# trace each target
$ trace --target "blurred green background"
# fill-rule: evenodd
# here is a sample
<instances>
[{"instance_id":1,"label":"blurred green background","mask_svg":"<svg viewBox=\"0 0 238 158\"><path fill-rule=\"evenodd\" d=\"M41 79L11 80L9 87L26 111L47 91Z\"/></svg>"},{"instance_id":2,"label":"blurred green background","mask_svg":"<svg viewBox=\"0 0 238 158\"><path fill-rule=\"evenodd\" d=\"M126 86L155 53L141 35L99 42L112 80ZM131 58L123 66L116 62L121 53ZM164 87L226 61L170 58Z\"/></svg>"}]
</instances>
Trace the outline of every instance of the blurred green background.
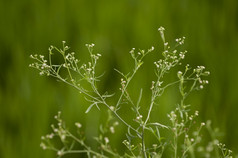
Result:
<instances>
[{"instance_id":1,"label":"blurred green background","mask_svg":"<svg viewBox=\"0 0 238 158\"><path fill-rule=\"evenodd\" d=\"M98 1L94 0L19 0L0 0L0 130L0 158L40 158L55 157L55 153L44 151L39 147L41 135L44 135L50 131L50 124L54 122L53 117L59 109L63 111L63 117L70 126L76 121L82 122L88 136L96 135L99 121L104 116L97 109L93 109L88 115L84 113L88 105L76 90L53 79L39 76L37 71L27 67L32 61L28 55L38 53L46 55L49 45L61 46L61 41L65 41L83 62L89 58L84 44L89 43L96 43L95 52L100 53L104 56L99 63L99 71L106 72L100 85L102 91L107 90L111 92L119 88L120 76L114 72L113 67L128 73L132 65L128 52L132 47L144 49L150 48L153 44L157 51L145 59L152 63L160 57L157 53L161 50L162 45L157 28L163 25L166 29L166 36L169 41L182 36L186 36L185 48L189 51L185 61L191 65L204 65L211 73L209 80L210 84L204 90L194 94L190 102L194 108L200 110L201 120L213 120L213 127L219 127L223 134L220 140L237 153L238 139L238 101L237 97L238 79L238 0L232 0L112 0L104 0ZM153 69L152 64L145 65L137 76L142 80L132 84L147 87L145 97L149 95L149 89L153 75ZM175 94L171 93L161 100L166 104L157 108L161 115L166 115L174 106L171 100Z\"/></svg>"}]
</instances>

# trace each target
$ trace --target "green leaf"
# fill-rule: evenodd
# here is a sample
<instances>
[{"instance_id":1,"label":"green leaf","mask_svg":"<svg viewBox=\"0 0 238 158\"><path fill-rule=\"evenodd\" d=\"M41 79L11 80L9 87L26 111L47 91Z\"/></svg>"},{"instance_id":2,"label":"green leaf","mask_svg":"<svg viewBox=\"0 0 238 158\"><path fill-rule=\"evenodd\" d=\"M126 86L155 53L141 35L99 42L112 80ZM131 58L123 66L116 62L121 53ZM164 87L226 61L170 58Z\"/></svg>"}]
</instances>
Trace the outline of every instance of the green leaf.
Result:
<instances>
[{"instance_id":1,"label":"green leaf","mask_svg":"<svg viewBox=\"0 0 238 158\"><path fill-rule=\"evenodd\" d=\"M149 125L157 126L168 129L168 127L164 125L157 122L153 123L146 124Z\"/></svg>"},{"instance_id":2,"label":"green leaf","mask_svg":"<svg viewBox=\"0 0 238 158\"><path fill-rule=\"evenodd\" d=\"M90 105L85 112L86 113L88 113L95 104L98 108L97 103L94 103Z\"/></svg>"}]
</instances>

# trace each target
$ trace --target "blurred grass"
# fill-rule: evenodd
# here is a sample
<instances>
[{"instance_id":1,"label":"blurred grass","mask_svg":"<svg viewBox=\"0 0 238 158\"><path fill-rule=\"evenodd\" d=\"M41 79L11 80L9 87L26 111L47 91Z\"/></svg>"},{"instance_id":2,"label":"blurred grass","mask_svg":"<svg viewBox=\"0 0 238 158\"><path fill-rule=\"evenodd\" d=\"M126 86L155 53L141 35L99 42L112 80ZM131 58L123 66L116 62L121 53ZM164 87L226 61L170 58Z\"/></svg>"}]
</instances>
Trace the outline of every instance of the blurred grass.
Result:
<instances>
[{"instance_id":1,"label":"blurred grass","mask_svg":"<svg viewBox=\"0 0 238 158\"><path fill-rule=\"evenodd\" d=\"M59 0L43 1L31 0L12 1L2 0L0 4L0 64L1 68L0 75L0 158L56 157L52 152L42 152L39 146L40 142L40 136L50 131L49 125L53 122L52 118L56 111L61 110L67 123L71 124L75 121L81 120L87 128L87 136L97 135L97 131L93 127L98 125L97 118L103 118L102 114L96 110L87 115L83 114L88 105L76 90L46 77L40 77L35 70L29 69L28 65L32 62L29 58L29 54L40 53L47 55L48 45L61 46L61 41L66 40L71 50L76 52L83 62L88 56L84 43L96 43L96 52L102 52L103 58L99 69L106 72L101 85L102 90L117 89L120 77L110 69L116 68L127 72L131 66L128 52L132 47L146 49L155 46L156 50L161 50L161 43L157 29L161 25L165 27L168 41L181 36L186 36L187 42L185 47L189 52L185 61L194 65L204 65L211 71L210 82L209 86L198 94L193 95L190 103L200 110L202 120L212 119L214 125L220 128L223 133L222 141L237 153L238 126L237 121L238 101L237 97L238 79L237 53L238 49L238 0L196 0L192 1L186 0L170 0L166 1L158 0L117 0L113 1L107 0L97 1L89 0L69 1ZM143 80L135 85L150 86L150 82L153 76L144 73L153 73L152 64L147 64L137 76ZM161 111L159 117L169 110L174 103L172 102L167 105L162 104L157 110ZM158 54L153 54L145 60L152 62L157 58ZM161 103L167 103L173 96L166 96Z\"/></svg>"}]
</instances>

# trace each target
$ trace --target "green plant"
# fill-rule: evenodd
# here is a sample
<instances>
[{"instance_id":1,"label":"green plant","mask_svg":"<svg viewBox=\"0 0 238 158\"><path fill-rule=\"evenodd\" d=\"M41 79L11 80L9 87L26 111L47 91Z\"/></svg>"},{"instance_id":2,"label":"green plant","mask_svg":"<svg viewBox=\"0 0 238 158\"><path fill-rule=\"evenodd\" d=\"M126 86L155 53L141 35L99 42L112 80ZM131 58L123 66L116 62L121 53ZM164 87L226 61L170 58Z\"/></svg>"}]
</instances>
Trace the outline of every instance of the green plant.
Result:
<instances>
[{"instance_id":1,"label":"green plant","mask_svg":"<svg viewBox=\"0 0 238 158\"><path fill-rule=\"evenodd\" d=\"M41 75L45 75L54 77L63 82L75 88L84 95L86 99L90 104L86 112L87 114L94 105L98 108L105 106L108 110L108 121L100 128L101 134L95 140L99 145L99 150L92 150L85 142L85 138L80 131L81 126L80 122L75 124L79 131L77 136L68 131L60 116L60 111L55 118L58 122L57 126L52 125L53 133L43 136L41 146L44 149L54 150L59 157L72 153L86 153L88 157L154 157L158 158L163 156L166 152L172 157L176 158L197 157L201 156L201 147L197 146L202 142L201 130L206 124L202 122L201 124L194 123L198 115L198 111L192 112L189 104L186 103L186 99L193 91L203 89L209 81L202 79L210 74L209 71L205 71L205 66L197 66L194 70L187 64L184 71L177 71L177 80L165 84L163 79L165 75L169 73L175 66L180 65L185 56L188 51L178 51L178 47L184 44L185 37L174 40L176 43L174 47L170 47L168 43L165 39L164 28L160 26L159 31L163 42L164 48L162 54L164 58L154 62L155 70L156 80L152 81L151 90L151 97L148 110L145 115L141 113L141 101L143 93L141 88L138 99L134 101L127 90L129 85L137 72L143 64L144 57L154 50L154 46L147 50L139 50L136 54L135 47L129 52L134 62L134 68L127 74L115 69L121 76L121 81L120 96L116 100L115 104L108 104L107 99L115 96L107 93L100 93L97 86L100 77L96 71L97 63L102 54L93 54L94 44L85 44L90 54L90 61L86 64L79 65L79 60L75 58L74 52L67 53L69 47L65 45L64 40L62 50L50 45L49 52L49 57L48 61L41 55L30 55L36 62L29 65L39 70ZM178 85L181 98L175 109L167 115L171 123L165 125L160 122L151 122L150 118L154 108L165 90L174 85ZM114 133L118 122L110 123L113 117L121 123L120 126L126 126L128 129L125 134L127 139L122 142L128 150L123 153L118 153L110 146L110 139L105 134L109 132ZM223 157L231 157L231 151L227 149L212 138L212 150L208 151L209 156L213 154ZM133 121L137 124L130 124L128 120L120 115L118 111L123 108L122 104L127 104L131 106L135 116ZM55 51L63 56L63 63L55 65L52 61L52 57ZM147 134L156 139L157 143L153 145L144 139ZM57 148L54 144L53 138L58 138L63 145ZM171 137L165 138L161 136L161 131L165 131L171 133ZM86 81L90 88L86 89L84 87L83 81ZM80 144L80 149L75 148L75 144ZM220 149L221 153L217 150Z\"/></svg>"}]
</instances>

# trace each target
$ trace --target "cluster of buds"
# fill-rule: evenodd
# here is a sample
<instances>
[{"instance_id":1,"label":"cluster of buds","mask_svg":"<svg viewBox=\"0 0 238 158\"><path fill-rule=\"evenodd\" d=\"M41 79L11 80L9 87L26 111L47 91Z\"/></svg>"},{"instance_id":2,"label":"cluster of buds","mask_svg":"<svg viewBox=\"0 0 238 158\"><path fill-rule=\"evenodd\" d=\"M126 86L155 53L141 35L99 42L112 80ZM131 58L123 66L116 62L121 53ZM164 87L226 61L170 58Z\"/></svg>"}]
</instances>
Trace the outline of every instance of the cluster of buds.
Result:
<instances>
[{"instance_id":1,"label":"cluster of buds","mask_svg":"<svg viewBox=\"0 0 238 158\"><path fill-rule=\"evenodd\" d=\"M67 59L70 63L74 63L76 64L80 61L79 60L75 58L75 53L73 52L69 53L68 53L65 58L66 58L66 61Z\"/></svg>"},{"instance_id":2,"label":"cluster of buds","mask_svg":"<svg viewBox=\"0 0 238 158\"><path fill-rule=\"evenodd\" d=\"M223 152L221 153L225 153L224 157L225 156L228 158L232 158L231 154L232 156L232 150L226 148L226 145L221 143L219 143L217 144L218 148L221 148L219 149Z\"/></svg>"},{"instance_id":3,"label":"cluster of buds","mask_svg":"<svg viewBox=\"0 0 238 158\"><path fill-rule=\"evenodd\" d=\"M173 123L176 119L177 121L177 116L174 111L171 111L170 114L167 114L168 117Z\"/></svg>"},{"instance_id":4,"label":"cluster of buds","mask_svg":"<svg viewBox=\"0 0 238 158\"><path fill-rule=\"evenodd\" d=\"M63 123L61 117L60 118L61 112L57 112L59 113L54 117L57 121L58 123L56 128L54 125L51 125L53 132L53 133L45 135L47 136L42 136L41 139L42 141L40 145L44 150L50 148L48 149L52 148L52 143L51 145L50 140L54 138L55 136L59 136L62 142L66 142L67 132L63 126ZM64 153L64 151L62 150L60 150L56 153L60 156L62 156Z\"/></svg>"},{"instance_id":5,"label":"cluster of buds","mask_svg":"<svg viewBox=\"0 0 238 158\"><path fill-rule=\"evenodd\" d=\"M177 76L180 80L182 83L185 79L186 80L194 81L196 86L192 87L198 90L201 89L202 89L205 87L203 86L209 83L208 80L203 80L202 78L203 76L207 76L211 73L209 71L205 71L204 72L205 68L204 66L196 66L198 67L192 70L194 71L190 74L186 73L191 69L189 66L189 64L187 64L185 68L185 72L179 71L177 72Z\"/></svg>"},{"instance_id":6,"label":"cluster of buds","mask_svg":"<svg viewBox=\"0 0 238 158\"><path fill-rule=\"evenodd\" d=\"M92 48L96 45L93 43L89 44L85 44L85 46L89 48Z\"/></svg>"},{"instance_id":7,"label":"cluster of buds","mask_svg":"<svg viewBox=\"0 0 238 158\"><path fill-rule=\"evenodd\" d=\"M49 76L50 75L50 71L51 67L47 64L47 60L45 60L43 55L39 55L35 54L36 55L30 55L30 59L31 58L37 61L37 62L30 64L29 66L37 69L41 71L40 72L39 74L41 75L45 75L45 74Z\"/></svg>"},{"instance_id":8,"label":"cluster of buds","mask_svg":"<svg viewBox=\"0 0 238 158\"><path fill-rule=\"evenodd\" d=\"M180 38L176 39L175 38L176 43L180 45L184 44L185 37Z\"/></svg>"},{"instance_id":9,"label":"cluster of buds","mask_svg":"<svg viewBox=\"0 0 238 158\"><path fill-rule=\"evenodd\" d=\"M123 87L119 88L122 92L123 91L125 90L126 82L122 77L121 79L121 86Z\"/></svg>"},{"instance_id":10,"label":"cluster of buds","mask_svg":"<svg viewBox=\"0 0 238 158\"><path fill-rule=\"evenodd\" d=\"M88 80L89 81L95 80L94 79L94 75L95 73L93 65L91 62L88 62L88 64L83 64L80 68L83 72L83 74L84 78Z\"/></svg>"},{"instance_id":11,"label":"cluster of buds","mask_svg":"<svg viewBox=\"0 0 238 158\"><path fill-rule=\"evenodd\" d=\"M122 143L130 150L134 148L135 146L128 141L129 140L124 140Z\"/></svg>"},{"instance_id":12,"label":"cluster of buds","mask_svg":"<svg viewBox=\"0 0 238 158\"><path fill-rule=\"evenodd\" d=\"M193 70L194 72L195 74L196 72L196 77L199 82L199 89L203 89L205 87L203 86L209 83L208 80L203 80L202 81L201 76L206 76L210 75L210 72L209 71L205 71L204 72L205 68L204 66L197 66L197 68Z\"/></svg>"},{"instance_id":13,"label":"cluster of buds","mask_svg":"<svg viewBox=\"0 0 238 158\"><path fill-rule=\"evenodd\" d=\"M182 52L176 53L178 52L177 50L173 50L172 52L168 50L166 50L163 52L163 56L166 58L162 60L163 59L157 60L159 61L154 62L155 65L158 70L163 70L167 71L170 70L170 69L178 64L179 64L180 61L185 58L185 54L187 53L186 49L185 51L180 51Z\"/></svg>"}]
</instances>

